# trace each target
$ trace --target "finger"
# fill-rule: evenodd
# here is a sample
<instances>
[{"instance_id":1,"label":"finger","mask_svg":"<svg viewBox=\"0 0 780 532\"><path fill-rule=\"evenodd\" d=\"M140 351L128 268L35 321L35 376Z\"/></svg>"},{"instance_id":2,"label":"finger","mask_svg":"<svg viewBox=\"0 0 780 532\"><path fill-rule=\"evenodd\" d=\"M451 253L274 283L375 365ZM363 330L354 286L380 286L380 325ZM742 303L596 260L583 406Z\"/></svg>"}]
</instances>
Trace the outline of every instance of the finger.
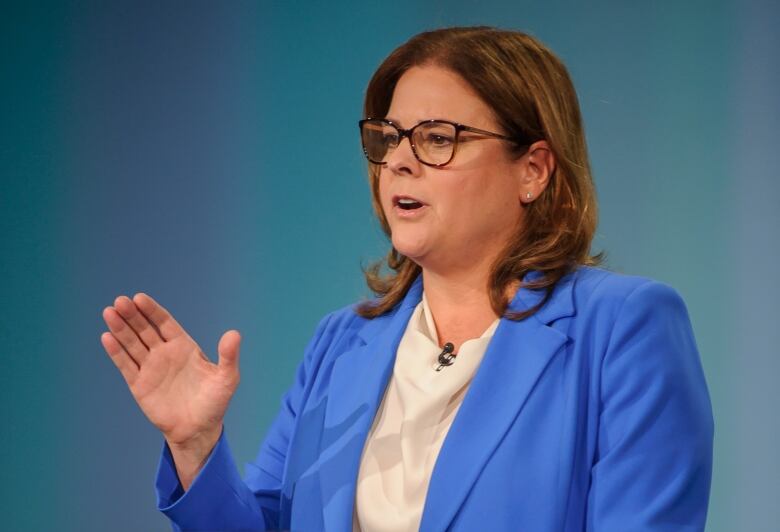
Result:
<instances>
[{"instance_id":1,"label":"finger","mask_svg":"<svg viewBox=\"0 0 780 532\"><path fill-rule=\"evenodd\" d=\"M157 330L153 327L145 316L138 309L135 303L126 296L118 296L114 303L114 307L122 317L136 333L144 344L150 349L164 342Z\"/></svg>"},{"instance_id":2,"label":"finger","mask_svg":"<svg viewBox=\"0 0 780 532\"><path fill-rule=\"evenodd\" d=\"M145 316L160 332L162 338L167 341L187 333L184 330L176 321L165 308L160 305L150 296L144 293L138 293L132 298L136 305Z\"/></svg>"},{"instance_id":3,"label":"finger","mask_svg":"<svg viewBox=\"0 0 780 532\"><path fill-rule=\"evenodd\" d=\"M220 368L231 373L238 373L238 363L241 337L239 332L235 330L225 332L218 343L218 364Z\"/></svg>"},{"instance_id":4,"label":"finger","mask_svg":"<svg viewBox=\"0 0 780 532\"><path fill-rule=\"evenodd\" d=\"M103 317L111 332L115 338L124 348L129 355L139 367L143 364L147 357L149 352L136 333L124 320L120 314L112 307L106 307L103 312Z\"/></svg>"},{"instance_id":5,"label":"finger","mask_svg":"<svg viewBox=\"0 0 780 532\"><path fill-rule=\"evenodd\" d=\"M122 346L110 332L106 332L101 335L101 342L105 350L118 369L129 386L133 384L139 372L139 368Z\"/></svg>"}]
</instances>

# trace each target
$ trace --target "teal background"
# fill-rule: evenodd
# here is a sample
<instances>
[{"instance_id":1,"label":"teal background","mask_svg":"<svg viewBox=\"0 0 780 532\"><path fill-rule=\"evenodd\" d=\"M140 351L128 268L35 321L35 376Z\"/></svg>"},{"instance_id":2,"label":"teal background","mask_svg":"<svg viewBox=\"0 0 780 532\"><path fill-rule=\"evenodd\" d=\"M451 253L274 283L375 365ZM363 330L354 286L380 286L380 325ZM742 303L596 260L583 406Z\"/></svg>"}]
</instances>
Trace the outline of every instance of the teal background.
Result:
<instances>
[{"instance_id":1,"label":"teal background","mask_svg":"<svg viewBox=\"0 0 780 532\"><path fill-rule=\"evenodd\" d=\"M567 63L580 95L602 211L595 248L607 250L611 269L653 277L677 287L688 304L712 398L716 422L715 465L707 531L773 531L780 520L778 349L779 166L780 7L773 1L542 3L458 0L399 2L112 2L3 3L0 32L0 292L1 513L3 530L167 530L167 520L155 510L153 481L162 439L141 413L98 341L104 327L100 312L118 295L146 291L164 303L212 357L221 334L230 327L242 331L242 383L227 414L226 429L239 465L253 458L320 316L367 295L359 266L382 255L387 244L372 215L357 134L363 91L373 70L393 48L420 30L447 25L488 24L528 31L548 44Z\"/></svg>"}]
</instances>

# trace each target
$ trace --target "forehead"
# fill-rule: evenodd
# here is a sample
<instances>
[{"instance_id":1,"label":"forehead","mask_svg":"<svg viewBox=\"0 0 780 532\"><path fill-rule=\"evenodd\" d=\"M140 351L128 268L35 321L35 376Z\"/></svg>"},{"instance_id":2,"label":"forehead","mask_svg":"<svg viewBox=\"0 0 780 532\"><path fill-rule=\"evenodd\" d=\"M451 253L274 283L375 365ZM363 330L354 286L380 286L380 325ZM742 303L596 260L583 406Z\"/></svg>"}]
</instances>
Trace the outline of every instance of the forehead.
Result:
<instances>
[{"instance_id":1,"label":"forehead","mask_svg":"<svg viewBox=\"0 0 780 532\"><path fill-rule=\"evenodd\" d=\"M388 119L396 123L401 127L408 128L424 120L433 119L445 119L476 127L487 128L496 127L492 111L461 76L450 70L437 66L427 65L413 67L406 71L397 82L387 115Z\"/></svg>"}]
</instances>

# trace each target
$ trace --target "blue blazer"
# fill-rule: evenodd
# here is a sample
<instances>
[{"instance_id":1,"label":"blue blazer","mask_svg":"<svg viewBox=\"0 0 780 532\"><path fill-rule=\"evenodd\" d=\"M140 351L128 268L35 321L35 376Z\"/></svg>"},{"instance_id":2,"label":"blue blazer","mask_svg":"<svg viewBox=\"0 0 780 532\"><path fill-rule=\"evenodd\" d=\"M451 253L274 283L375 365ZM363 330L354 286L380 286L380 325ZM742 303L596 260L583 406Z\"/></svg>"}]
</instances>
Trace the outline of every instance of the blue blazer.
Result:
<instances>
[{"instance_id":1,"label":"blue blazer","mask_svg":"<svg viewBox=\"0 0 780 532\"><path fill-rule=\"evenodd\" d=\"M532 317L518 322L502 318L441 449L432 474L419 529L426 531L704 531L712 468L713 421L710 400L686 309L677 292L659 282L582 267L559 282L550 300ZM357 476L364 443L391 374L397 347L414 308L421 301L422 283L419 277L402 300L389 314L370 320L357 316L351 306L324 317L308 345L292 385L254 463L247 464L245 479L240 479L224 434L187 492L182 492L168 448L164 445L157 476L158 507L171 519L174 530L250 530L351 531ZM540 293L520 288L509 307L515 311L528 308L540 300Z\"/></svg>"}]
</instances>

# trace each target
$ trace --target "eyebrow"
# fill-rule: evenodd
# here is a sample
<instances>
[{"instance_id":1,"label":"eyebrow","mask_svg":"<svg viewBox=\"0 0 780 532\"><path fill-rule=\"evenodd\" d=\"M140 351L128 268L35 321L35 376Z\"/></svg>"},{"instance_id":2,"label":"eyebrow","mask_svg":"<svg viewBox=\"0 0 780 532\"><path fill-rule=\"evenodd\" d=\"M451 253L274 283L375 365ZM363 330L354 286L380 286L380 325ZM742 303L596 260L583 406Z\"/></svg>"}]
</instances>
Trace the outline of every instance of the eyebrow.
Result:
<instances>
[{"instance_id":1,"label":"eyebrow","mask_svg":"<svg viewBox=\"0 0 780 532\"><path fill-rule=\"evenodd\" d=\"M428 118L418 121L415 125L431 120L439 120L457 123L459 122L451 119L445 118L439 116L434 118ZM386 115L383 119L391 122L404 129L400 121Z\"/></svg>"}]
</instances>

